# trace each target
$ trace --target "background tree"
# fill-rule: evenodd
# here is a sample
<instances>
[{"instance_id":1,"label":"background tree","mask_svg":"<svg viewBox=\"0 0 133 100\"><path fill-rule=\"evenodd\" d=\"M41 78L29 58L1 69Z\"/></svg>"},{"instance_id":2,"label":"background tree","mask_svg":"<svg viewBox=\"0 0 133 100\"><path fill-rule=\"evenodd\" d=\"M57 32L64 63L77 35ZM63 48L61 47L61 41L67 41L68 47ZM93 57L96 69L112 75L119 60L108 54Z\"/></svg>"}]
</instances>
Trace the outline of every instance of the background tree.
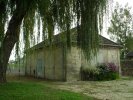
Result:
<instances>
[{"instance_id":1,"label":"background tree","mask_svg":"<svg viewBox=\"0 0 133 100\"><path fill-rule=\"evenodd\" d=\"M108 33L112 39L116 40L119 44L123 46L123 49L121 51L121 57L122 59L125 58L126 53L131 50L132 50L133 44L132 46L133 42L133 21L132 17L133 17L131 13L131 9L132 8L128 7L128 4L124 5L126 6L124 7L121 6L117 3L114 10L112 14L111 24L109 28L108 29Z\"/></svg>"},{"instance_id":2,"label":"background tree","mask_svg":"<svg viewBox=\"0 0 133 100\"><path fill-rule=\"evenodd\" d=\"M34 28L37 24L40 29L41 25L42 22L43 31L42 34L44 38L43 40L47 39L48 38L51 44L54 33L55 28L57 28L61 31L66 31L64 35L64 44L66 47L70 47L71 43L70 38L71 38L70 33L71 23L75 17L77 21L78 41L78 45L86 55L87 58L89 58L91 52L95 53L98 46L98 41L94 41L98 39L99 25L98 27L98 22L100 26L102 23L102 19L104 11L106 7L107 0L0 0L0 44L1 42L0 51L0 82L6 82L6 74L7 64L12 50L16 42L17 51L18 51L18 47L20 34L20 26L22 26L23 33L21 37L22 38L23 36L24 41L25 49L28 49L30 46L30 41L34 40L37 35L38 38L41 34L41 32L38 32L38 34L33 34ZM9 23L7 20L10 18ZM36 24L36 20L38 20L38 21ZM5 26L7 26L7 30L6 28Z\"/></svg>"}]
</instances>

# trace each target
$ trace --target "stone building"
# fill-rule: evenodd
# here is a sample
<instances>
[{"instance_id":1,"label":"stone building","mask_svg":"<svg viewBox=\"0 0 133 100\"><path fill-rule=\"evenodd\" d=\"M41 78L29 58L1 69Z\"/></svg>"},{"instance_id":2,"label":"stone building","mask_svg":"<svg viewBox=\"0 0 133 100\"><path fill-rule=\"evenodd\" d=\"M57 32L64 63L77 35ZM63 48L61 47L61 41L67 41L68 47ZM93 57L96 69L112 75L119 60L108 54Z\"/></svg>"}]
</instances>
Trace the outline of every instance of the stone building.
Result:
<instances>
[{"instance_id":1,"label":"stone building","mask_svg":"<svg viewBox=\"0 0 133 100\"><path fill-rule=\"evenodd\" d=\"M49 45L48 41L44 41L38 44L26 51L26 56L25 71L26 75L29 75L34 76L38 78L42 78L50 80L58 80L63 81L76 80L80 80L80 72L81 66L89 68L90 67L94 67L99 63L103 63L112 62L119 66L119 71L120 69L120 47L118 44L111 41L102 36L100 36L100 44L99 42L100 47L96 57L93 57L90 62L86 61L86 60L84 56L81 52L81 49L76 46L76 30L74 29L71 30L73 37L72 35L71 41L72 45L71 46L71 50L65 48L64 44L63 46L63 41L61 41L61 39L63 35L62 33L55 36L52 43L52 46Z\"/></svg>"}]
</instances>

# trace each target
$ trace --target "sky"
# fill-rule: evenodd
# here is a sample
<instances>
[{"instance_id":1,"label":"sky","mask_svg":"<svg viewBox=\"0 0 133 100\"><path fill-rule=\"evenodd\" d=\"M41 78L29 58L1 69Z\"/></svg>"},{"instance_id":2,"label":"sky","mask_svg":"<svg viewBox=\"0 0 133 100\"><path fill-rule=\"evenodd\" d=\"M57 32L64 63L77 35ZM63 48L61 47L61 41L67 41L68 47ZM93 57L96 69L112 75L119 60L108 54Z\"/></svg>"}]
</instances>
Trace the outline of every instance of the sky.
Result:
<instances>
[{"instance_id":1,"label":"sky","mask_svg":"<svg viewBox=\"0 0 133 100\"><path fill-rule=\"evenodd\" d=\"M133 0L115 0L113 1L120 3L118 4L125 5L127 3L130 5L128 6L133 6Z\"/></svg>"},{"instance_id":2,"label":"sky","mask_svg":"<svg viewBox=\"0 0 133 100\"><path fill-rule=\"evenodd\" d=\"M103 20L105 21L103 25L103 30L101 34L102 35L107 38L110 39L109 35L107 34L107 30L110 25L109 22L110 24L111 16L111 11L109 12L110 14L109 15L109 19L108 16L106 16L108 17ZM113 0L113 3L112 12L114 7L115 7L117 1L121 6L125 7L124 6L128 3L128 6L131 7L131 13L133 13L133 0Z\"/></svg>"},{"instance_id":3,"label":"sky","mask_svg":"<svg viewBox=\"0 0 133 100\"><path fill-rule=\"evenodd\" d=\"M113 7L114 7L117 1L120 5L125 6L128 2L128 6L131 7L132 7L132 13L133 11L133 0L113 0L114 2L113 3ZM108 19L105 23L104 21L103 28L102 35L107 38L109 39L109 37L107 33L107 28L109 27L109 23L110 19ZM10 60L15 60L14 54L11 54ZM112 8L112 9L113 9L114 8ZM111 17L111 14L110 15ZM109 18L110 18L110 17L109 16Z\"/></svg>"}]
</instances>

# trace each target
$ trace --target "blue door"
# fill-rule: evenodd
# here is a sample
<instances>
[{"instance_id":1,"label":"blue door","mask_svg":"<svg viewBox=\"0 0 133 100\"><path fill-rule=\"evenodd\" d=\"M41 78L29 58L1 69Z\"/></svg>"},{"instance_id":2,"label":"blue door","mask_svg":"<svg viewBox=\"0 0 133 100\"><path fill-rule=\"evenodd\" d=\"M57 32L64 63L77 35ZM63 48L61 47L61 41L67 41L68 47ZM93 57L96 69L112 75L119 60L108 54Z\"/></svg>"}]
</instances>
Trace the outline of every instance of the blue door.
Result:
<instances>
[{"instance_id":1,"label":"blue door","mask_svg":"<svg viewBox=\"0 0 133 100\"><path fill-rule=\"evenodd\" d=\"M37 71L37 77L44 78L44 71L43 60L41 59L39 59L38 58L36 67Z\"/></svg>"}]
</instances>

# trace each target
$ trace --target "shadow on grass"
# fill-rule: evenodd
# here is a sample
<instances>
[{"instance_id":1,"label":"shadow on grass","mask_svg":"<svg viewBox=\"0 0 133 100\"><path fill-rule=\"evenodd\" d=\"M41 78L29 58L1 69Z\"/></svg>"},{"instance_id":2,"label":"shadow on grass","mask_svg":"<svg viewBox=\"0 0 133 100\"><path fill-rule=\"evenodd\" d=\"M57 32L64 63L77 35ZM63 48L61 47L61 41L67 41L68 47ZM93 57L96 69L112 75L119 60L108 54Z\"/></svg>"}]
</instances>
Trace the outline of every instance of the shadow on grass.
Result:
<instances>
[{"instance_id":1,"label":"shadow on grass","mask_svg":"<svg viewBox=\"0 0 133 100\"><path fill-rule=\"evenodd\" d=\"M1 84L0 85L0 100L98 100L81 94L79 94L72 92L60 90L51 88L44 85L38 84L40 83L28 82L7 82L9 83Z\"/></svg>"}]
</instances>

